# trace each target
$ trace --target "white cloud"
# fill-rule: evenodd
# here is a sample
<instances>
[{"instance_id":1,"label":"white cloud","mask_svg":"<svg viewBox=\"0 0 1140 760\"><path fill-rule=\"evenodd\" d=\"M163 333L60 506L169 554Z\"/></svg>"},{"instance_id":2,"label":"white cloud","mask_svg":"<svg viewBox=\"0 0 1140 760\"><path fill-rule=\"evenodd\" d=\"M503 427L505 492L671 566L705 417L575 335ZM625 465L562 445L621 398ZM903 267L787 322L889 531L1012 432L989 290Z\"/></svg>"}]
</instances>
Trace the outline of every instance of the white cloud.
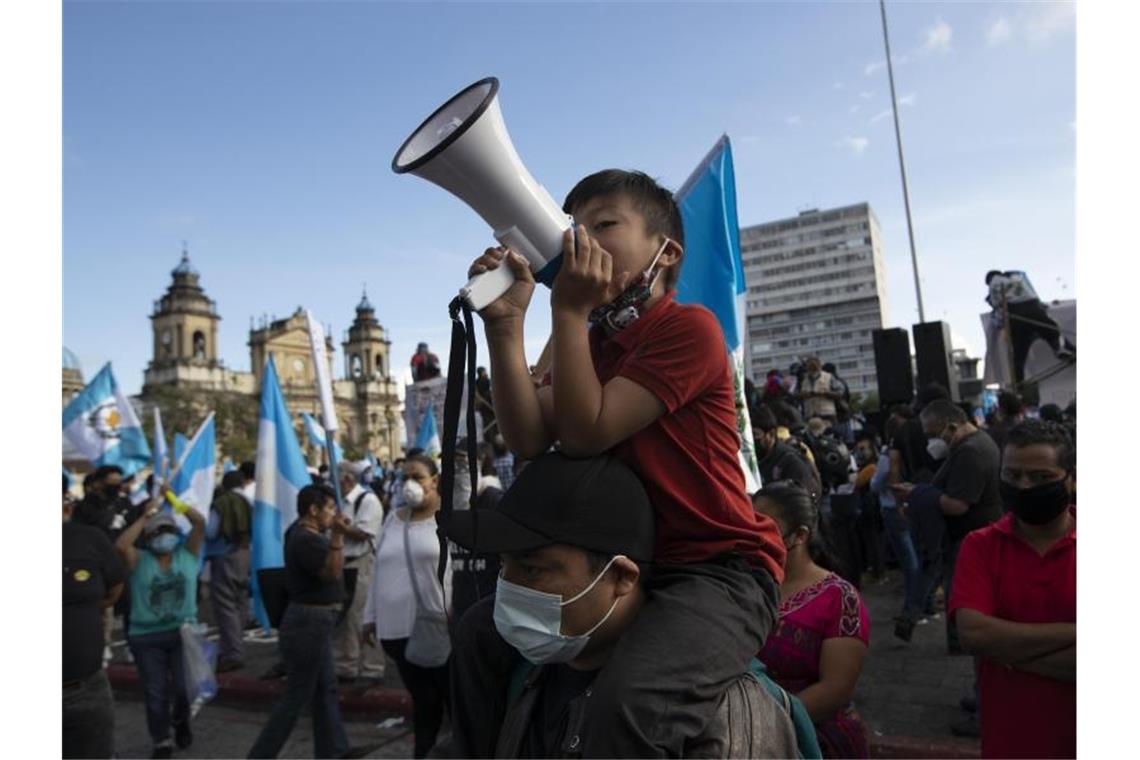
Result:
<instances>
[{"instance_id":1,"label":"white cloud","mask_svg":"<svg viewBox=\"0 0 1140 760\"><path fill-rule=\"evenodd\" d=\"M862 91L859 93L859 97L865 100L869 100L876 94L872 91Z\"/></svg>"},{"instance_id":2,"label":"white cloud","mask_svg":"<svg viewBox=\"0 0 1140 760\"><path fill-rule=\"evenodd\" d=\"M855 137L847 136L840 141L843 146L850 148L855 155L860 155L865 151L869 144L869 140L865 137Z\"/></svg>"},{"instance_id":3,"label":"white cloud","mask_svg":"<svg viewBox=\"0 0 1140 760\"><path fill-rule=\"evenodd\" d=\"M909 93L897 99L900 105L912 106L916 103L916 93Z\"/></svg>"},{"instance_id":4,"label":"white cloud","mask_svg":"<svg viewBox=\"0 0 1140 760\"><path fill-rule=\"evenodd\" d=\"M837 90L841 90L845 86L843 82L838 81L833 83L833 88Z\"/></svg>"},{"instance_id":5,"label":"white cloud","mask_svg":"<svg viewBox=\"0 0 1140 760\"><path fill-rule=\"evenodd\" d=\"M792 115L786 118L786 123L789 125L796 125L800 123L801 119L800 115Z\"/></svg>"},{"instance_id":6,"label":"white cloud","mask_svg":"<svg viewBox=\"0 0 1140 760\"><path fill-rule=\"evenodd\" d=\"M987 44L992 47L1000 45L1006 42L1012 37L1013 29L1011 24L1007 18L1003 16L997 19L987 27L985 34Z\"/></svg>"},{"instance_id":7,"label":"white cloud","mask_svg":"<svg viewBox=\"0 0 1140 760\"><path fill-rule=\"evenodd\" d=\"M892 113L891 109L886 109L881 111L873 116L868 120L868 123L871 124L875 123L883 119L890 117Z\"/></svg>"},{"instance_id":8,"label":"white cloud","mask_svg":"<svg viewBox=\"0 0 1140 760\"><path fill-rule=\"evenodd\" d=\"M850 107L849 112L851 114L856 114L861 108L860 104L855 104Z\"/></svg>"},{"instance_id":9,"label":"white cloud","mask_svg":"<svg viewBox=\"0 0 1140 760\"><path fill-rule=\"evenodd\" d=\"M1072 31L1075 24L1075 3L1065 2L1051 2L1032 5L1033 10L1028 13L1024 19L1024 33L1031 42L1038 43L1048 42L1056 34Z\"/></svg>"},{"instance_id":10,"label":"white cloud","mask_svg":"<svg viewBox=\"0 0 1140 760\"><path fill-rule=\"evenodd\" d=\"M951 42L953 34L953 29L948 23L940 18L935 25L925 30L925 40L923 46L924 50L932 52L947 53L951 48Z\"/></svg>"}]
</instances>

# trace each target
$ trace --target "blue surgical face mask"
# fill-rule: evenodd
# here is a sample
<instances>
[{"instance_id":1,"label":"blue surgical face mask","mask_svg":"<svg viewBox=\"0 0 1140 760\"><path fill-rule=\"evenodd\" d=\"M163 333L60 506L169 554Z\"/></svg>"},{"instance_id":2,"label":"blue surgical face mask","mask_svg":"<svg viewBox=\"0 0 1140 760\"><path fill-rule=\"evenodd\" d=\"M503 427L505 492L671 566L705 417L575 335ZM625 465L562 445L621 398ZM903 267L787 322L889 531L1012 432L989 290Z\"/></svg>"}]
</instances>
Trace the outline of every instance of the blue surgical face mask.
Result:
<instances>
[{"instance_id":1,"label":"blue surgical face mask","mask_svg":"<svg viewBox=\"0 0 1140 760\"><path fill-rule=\"evenodd\" d=\"M582 598L591 591L617 558L623 555L616 555L584 590L564 602L561 595L542 592L512 583L499 576L494 611L495 627L505 641L516 649L528 660L537 665L570 662L582 652L590 637L611 615L617 604L617 598L600 621L583 634L569 637L561 633L562 608Z\"/></svg>"},{"instance_id":2,"label":"blue surgical face mask","mask_svg":"<svg viewBox=\"0 0 1140 760\"><path fill-rule=\"evenodd\" d=\"M178 536L172 533L162 533L151 540L149 546L152 552L160 555L171 554L177 547L180 540Z\"/></svg>"}]
</instances>

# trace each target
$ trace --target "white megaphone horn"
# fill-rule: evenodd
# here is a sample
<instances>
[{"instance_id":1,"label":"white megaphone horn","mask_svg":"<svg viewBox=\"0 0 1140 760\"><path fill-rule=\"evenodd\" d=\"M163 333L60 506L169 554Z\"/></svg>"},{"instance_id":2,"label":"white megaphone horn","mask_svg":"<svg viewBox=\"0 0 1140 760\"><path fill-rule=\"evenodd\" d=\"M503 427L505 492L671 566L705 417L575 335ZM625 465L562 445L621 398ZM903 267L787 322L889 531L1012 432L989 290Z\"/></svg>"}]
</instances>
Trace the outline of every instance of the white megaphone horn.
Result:
<instances>
[{"instance_id":1,"label":"white megaphone horn","mask_svg":"<svg viewBox=\"0 0 1140 760\"><path fill-rule=\"evenodd\" d=\"M490 225L496 240L527 259L537 281L550 285L559 268L563 234L574 224L523 165L508 134L497 99L499 80L489 76L461 90L426 119L407 139L394 156L391 169L398 174L412 173L436 184L461 199ZM515 279L506 263L496 269L471 278L459 295L478 312L506 292Z\"/></svg>"}]
</instances>

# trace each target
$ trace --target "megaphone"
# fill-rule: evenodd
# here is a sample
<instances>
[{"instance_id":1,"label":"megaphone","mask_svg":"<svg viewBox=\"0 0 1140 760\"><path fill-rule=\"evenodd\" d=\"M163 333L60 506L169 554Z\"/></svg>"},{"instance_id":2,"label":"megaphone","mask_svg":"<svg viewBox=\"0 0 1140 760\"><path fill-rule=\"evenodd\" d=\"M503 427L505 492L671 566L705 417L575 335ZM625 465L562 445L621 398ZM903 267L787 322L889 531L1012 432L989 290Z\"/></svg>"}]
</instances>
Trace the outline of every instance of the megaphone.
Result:
<instances>
[{"instance_id":1,"label":"megaphone","mask_svg":"<svg viewBox=\"0 0 1140 760\"><path fill-rule=\"evenodd\" d=\"M463 89L430 115L404 142L392 160L392 170L398 174L411 173L428 180L461 199L489 224L497 241L526 258L537 281L550 285L560 266L563 234L574 225L571 217L565 214L542 185L538 184L520 160L507 131L498 102L499 80L490 76ZM459 294L475 311L481 310L505 293L515 279L506 263L496 269L471 278Z\"/></svg>"}]
</instances>

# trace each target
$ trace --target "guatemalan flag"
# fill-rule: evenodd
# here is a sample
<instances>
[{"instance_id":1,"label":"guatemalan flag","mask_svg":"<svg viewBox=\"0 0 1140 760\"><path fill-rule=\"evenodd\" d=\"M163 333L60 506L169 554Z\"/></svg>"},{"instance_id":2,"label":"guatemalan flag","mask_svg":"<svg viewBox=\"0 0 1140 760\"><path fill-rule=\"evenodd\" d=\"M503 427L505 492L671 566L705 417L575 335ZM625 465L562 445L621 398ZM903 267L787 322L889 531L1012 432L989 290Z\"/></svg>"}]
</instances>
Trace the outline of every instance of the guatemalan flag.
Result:
<instances>
[{"instance_id":1,"label":"guatemalan flag","mask_svg":"<svg viewBox=\"0 0 1140 760\"><path fill-rule=\"evenodd\" d=\"M441 452L441 442L433 411L433 402L430 401L425 409L423 418L416 436L415 446L424 450L428 455L438 456Z\"/></svg>"},{"instance_id":2,"label":"guatemalan flag","mask_svg":"<svg viewBox=\"0 0 1140 760\"><path fill-rule=\"evenodd\" d=\"M307 435L310 442L313 446L323 449L327 447L327 439L325 429L309 413L303 412L301 414ZM343 451L334 438L333 444L336 461L341 462L345 461Z\"/></svg>"},{"instance_id":3,"label":"guatemalan flag","mask_svg":"<svg viewBox=\"0 0 1140 760\"><path fill-rule=\"evenodd\" d=\"M297 517L297 499L300 489L312 482L292 425L292 420L280 388L274 361L270 357L263 374L256 461L256 480L251 545L252 585L255 616L267 631L270 625L258 584L257 571L263 568L284 567L284 531Z\"/></svg>"},{"instance_id":4,"label":"guatemalan flag","mask_svg":"<svg viewBox=\"0 0 1140 760\"><path fill-rule=\"evenodd\" d=\"M62 418L63 434L69 450L90 461L94 467L116 465L122 468L126 476L134 474L150 462L151 452L144 432L131 404L114 379L110 363L107 363L87 386L64 408Z\"/></svg>"},{"instance_id":5,"label":"guatemalan flag","mask_svg":"<svg viewBox=\"0 0 1140 760\"><path fill-rule=\"evenodd\" d=\"M178 469L170 485L171 489L177 497L197 510L204 518L208 518L216 480L216 442L214 412L210 412L193 437L185 445L172 469Z\"/></svg>"},{"instance_id":6,"label":"guatemalan flag","mask_svg":"<svg viewBox=\"0 0 1140 760\"><path fill-rule=\"evenodd\" d=\"M732 152L728 136L724 134L675 195L683 220L686 254L678 283L676 300L681 303L701 304L712 311L720 322L733 368L740 447L739 457L749 494L755 493L761 485L744 388L745 283L740 246Z\"/></svg>"}]
</instances>

